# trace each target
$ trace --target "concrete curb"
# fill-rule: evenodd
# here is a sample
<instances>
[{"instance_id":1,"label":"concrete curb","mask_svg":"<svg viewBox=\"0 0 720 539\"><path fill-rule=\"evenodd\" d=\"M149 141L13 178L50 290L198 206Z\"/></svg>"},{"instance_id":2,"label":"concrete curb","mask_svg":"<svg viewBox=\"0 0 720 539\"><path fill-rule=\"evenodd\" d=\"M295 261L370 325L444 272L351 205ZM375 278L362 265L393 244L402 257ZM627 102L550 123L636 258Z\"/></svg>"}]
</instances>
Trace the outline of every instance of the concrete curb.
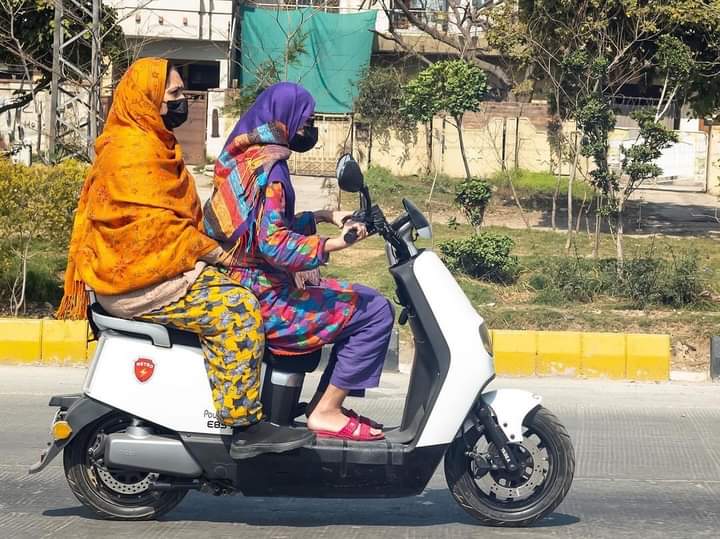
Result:
<instances>
[{"instance_id":1,"label":"concrete curb","mask_svg":"<svg viewBox=\"0 0 720 539\"><path fill-rule=\"evenodd\" d=\"M493 349L497 374L515 376L576 376L592 378L625 379L643 381L668 381L670 376L671 340L670 335L537 331L492 330Z\"/></svg>"},{"instance_id":2,"label":"concrete curb","mask_svg":"<svg viewBox=\"0 0 720 539\"><path fill-rule=\"evenodd\" d=\"M585 377L647 381L666 381L670 379L671 341L669 335L506 330L492 330L493 348L497 373L504 376L552 376ZM28 319L0 319L0 364L36 363L47 364L71 364L86 363L94 351L96 343L87 341L89 329L86 321L67 321ZM398 371L397 350L395 347L387 367L391 370Z\"/></svg>"}]
</instances>

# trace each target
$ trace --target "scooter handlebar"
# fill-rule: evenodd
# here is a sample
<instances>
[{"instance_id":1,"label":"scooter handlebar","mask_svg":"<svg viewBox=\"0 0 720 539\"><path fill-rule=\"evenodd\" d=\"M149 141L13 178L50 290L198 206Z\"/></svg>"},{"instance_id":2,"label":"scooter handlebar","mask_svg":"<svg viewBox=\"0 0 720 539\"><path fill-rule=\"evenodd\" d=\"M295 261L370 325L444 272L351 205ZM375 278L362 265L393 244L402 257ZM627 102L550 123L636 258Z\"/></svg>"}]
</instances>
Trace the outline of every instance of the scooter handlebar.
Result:
<instances>
[{"instance_id":1,"label":"scooter handlebar","mask_svg":"<svg viewBox=\"0 0 720 539\"><path fill-rule=\"evenodd\" d=\"M344 240L346 244L350 245L356 242L358 238L358 234L357 230L353 228L353 229L349 230L343 237L343 241Z\"/></svg>"}]
</instances>

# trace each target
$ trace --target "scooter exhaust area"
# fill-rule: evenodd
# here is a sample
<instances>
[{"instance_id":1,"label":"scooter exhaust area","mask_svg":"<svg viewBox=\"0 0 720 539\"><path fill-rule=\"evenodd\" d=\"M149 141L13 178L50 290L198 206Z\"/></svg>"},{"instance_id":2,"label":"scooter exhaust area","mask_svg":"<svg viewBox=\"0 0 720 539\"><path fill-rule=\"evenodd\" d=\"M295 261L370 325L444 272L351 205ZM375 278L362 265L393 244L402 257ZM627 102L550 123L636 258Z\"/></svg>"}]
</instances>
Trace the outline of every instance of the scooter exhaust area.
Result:
<instances>
[{"instance_id":1,"label":"scooter exhaust area","mask_svg":"<svg viewBox=\"0 0 720 539\"><path fill-rule=\"evenodd\" d=\"M129 427L126 432L120 432L107 435L105 442L104 461L108 468L121 468L152 472L180 477L196 478L202 476L202 469L180 441L169 436L152 434L148 429L141 427Z\"/></svg>"}]
</instances>

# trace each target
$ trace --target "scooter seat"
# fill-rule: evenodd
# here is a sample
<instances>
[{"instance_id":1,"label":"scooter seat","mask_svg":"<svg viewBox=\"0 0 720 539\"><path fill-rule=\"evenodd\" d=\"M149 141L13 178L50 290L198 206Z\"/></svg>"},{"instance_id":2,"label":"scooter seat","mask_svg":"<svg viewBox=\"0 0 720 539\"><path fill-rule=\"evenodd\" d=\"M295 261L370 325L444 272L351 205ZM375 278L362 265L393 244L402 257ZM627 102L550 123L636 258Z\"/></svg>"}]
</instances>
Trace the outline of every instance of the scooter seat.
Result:
<instances>
[{"instance_id":1,"label":"scooter seat","mask_svg":"<svg viewBox=\"0 0 720 539\"><path fill-rule=\"evenodd\" d=\"M266 349L263 361L275 370L290 373L305 373L314 371L318 367L322 354L322 349L305 354L295 355L278 355L274 354L268 349Z\"/></svg>"},{"instance_id":2,"label":"scooter seat","mask_svg":"<svg viewBox=\"0 0 720 539\"><path fill-rule=\"evenodd\" d=\"M88 321L95 337L99 338L102 331L111 330L124 335L149 339L157 346L168 348L174 345L181 345L195 347L200 347L199 335L175 328L154 323L116 317L106 312L99 303L95 302L88 307Z\"/></svg>"}]
</instances>

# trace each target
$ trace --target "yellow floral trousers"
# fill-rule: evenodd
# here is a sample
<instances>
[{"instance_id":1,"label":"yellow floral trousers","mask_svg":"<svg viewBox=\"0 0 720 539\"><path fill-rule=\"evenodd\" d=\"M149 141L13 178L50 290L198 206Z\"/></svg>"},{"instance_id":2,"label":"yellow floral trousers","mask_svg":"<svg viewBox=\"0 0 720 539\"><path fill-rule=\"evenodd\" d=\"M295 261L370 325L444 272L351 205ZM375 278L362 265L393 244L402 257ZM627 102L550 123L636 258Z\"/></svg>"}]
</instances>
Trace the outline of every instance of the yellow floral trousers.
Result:
<instances>
[{"instance_id":1,"label":"yellow floral trousers","mask_svg":"<svg viewBox=\"0 0 720 539\"><path fill-rule=\"evenodd\" d=\"M259 393L261 365L265 343L262 318L258 301L252 293L229 279L216 268L209 265L191 286L183 298L162 308L143 315L141 319L199 334L218 419L228 426L246 426L261 420L262 412Z\"/></svg>"}]
</instances>

